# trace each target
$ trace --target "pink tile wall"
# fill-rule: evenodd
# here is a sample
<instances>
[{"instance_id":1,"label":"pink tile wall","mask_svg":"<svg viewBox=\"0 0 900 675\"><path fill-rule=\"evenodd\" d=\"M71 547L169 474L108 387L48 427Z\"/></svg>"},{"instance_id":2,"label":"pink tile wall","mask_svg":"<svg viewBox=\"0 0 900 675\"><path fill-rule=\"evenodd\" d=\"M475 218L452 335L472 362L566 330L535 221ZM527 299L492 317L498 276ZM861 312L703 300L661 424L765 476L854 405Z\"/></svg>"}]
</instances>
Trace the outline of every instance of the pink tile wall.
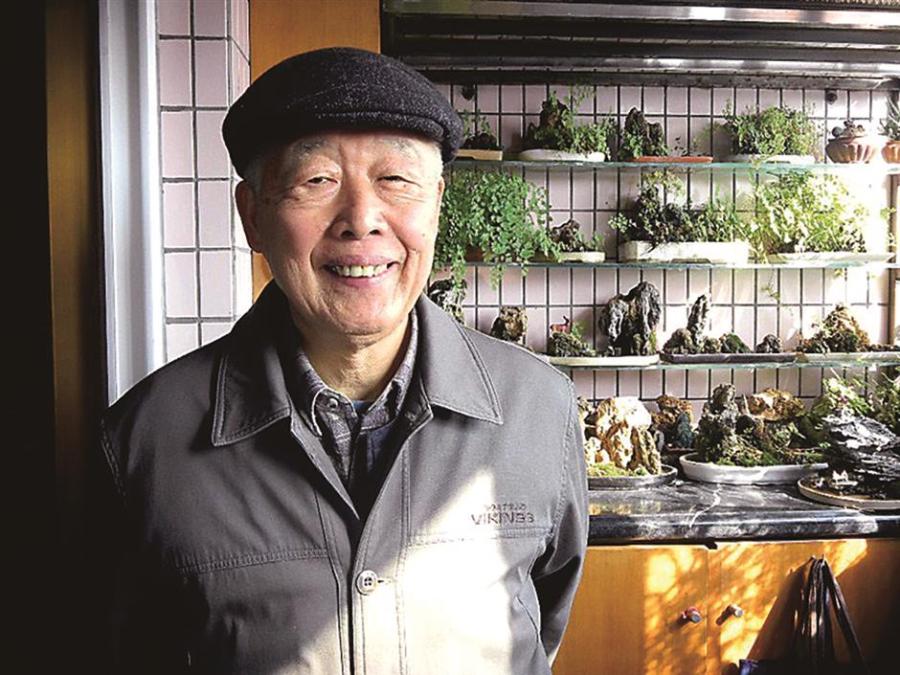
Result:
<instances>
[{"instance_id":1,"label":"pink tile wall","mask_svg":"<svg viewBox=\"0 0 900 675\"><path fill-rule=\"evenodd\" d=\"M546 350L547 326L569 316L584 323L586 333L600 349L606 345L595 335L599 308L617 292L626 293L641 280L650 281L659 287L664 305L658 337L661 345L676 328L684 326L690 306L702 292L710 295L712 333L735 331L752 347L770 332L779 336L790 350L837 302L847 302L874 340L887 338L888 273L856 269L836 273L829 270L671 270L530 268L524 280L515 268L507 271L500 289L491 289L487 268L469 269L465 316L467 324L488 331L501 303L526 305L529 320L528 343L536 352ZM849 116L869 122L885 115L887 92L840 92L837 103L826 105L824 91L739 88L665 87L598 87L578 111L581 120L615 111L620 122L631 107L643 107L652 119L663 122L670 145L726 156L730 151L727 137L717 127L727 106L739 110L779 104L806 109L821 126L823 149L827 122ZM592 399L616 395L639 395L648 401L663 392L690 397L697 416L713 387L729 381L744 393L775 385L810 399L818 394L823 372L815 369L764 369L632 372L573 372L577 392ZM616 258L616 234L607 227L609 217L640 190L640 171L572 171L565 169L522 169L525 178L548 189L553 225L575 217L587 234L596 231L606 234L606 255ZM482 110L499 129L499 136L507 151L517 150L526 123L533 122L550 87L543 85L478 85L475 101L463 100L461 87L440 85L458 110ZM728 200L751 187L752 176L698 170L691 173L690 193L694 201L703 202L712 194ZM886 185L882 176L868 173L860 176L858 190L876 197L870 205L875 215L887 201ZM874 216L866 234L873 247L883 247L884 223ZM567 94L567 87L553 87L561 97ZM753 207L747 200L738 206L747 209Z\"/></svg>"},{"instance_id":2,"label":"pink tile wall","mask_svg":"<svg viewBox=\"0 0 900 675\"><path fill-rule=\"evenodd\" d=\"M165 289L167 356L170 360L229 331L235 319L249 308L252 298L251 256L231 200L236 182L221 135L221 125L227 108L249 84L249 13L247 0L165 0L158 3L158 38L163 221L165 256Z\"/></svg>"}]
</instances>

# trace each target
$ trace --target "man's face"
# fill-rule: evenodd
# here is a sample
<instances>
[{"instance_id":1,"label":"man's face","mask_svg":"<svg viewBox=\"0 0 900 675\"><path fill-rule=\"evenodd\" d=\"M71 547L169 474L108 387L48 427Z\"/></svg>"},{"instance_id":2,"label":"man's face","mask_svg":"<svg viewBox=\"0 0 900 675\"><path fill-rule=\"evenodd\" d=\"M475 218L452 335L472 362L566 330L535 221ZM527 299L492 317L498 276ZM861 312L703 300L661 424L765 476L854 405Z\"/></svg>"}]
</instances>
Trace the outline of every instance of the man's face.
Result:
<instances>
[{"instance_id":1,"label":"man's face","mask_svg":"<svg viewBox=\"0 0 900 675\"><path fill-rule=\"evenodd\" d=\"M415 135L399 131L349 131L308 135L281 149L265 163L258 194L245 182L238 187L237 200L250 246L265 256L276 280L289 299L295 321L305 336L349 338L368 345L406 326L407 316L425 285L432 264L443 185L439 148Z\"/></svg>"}]
</instances>

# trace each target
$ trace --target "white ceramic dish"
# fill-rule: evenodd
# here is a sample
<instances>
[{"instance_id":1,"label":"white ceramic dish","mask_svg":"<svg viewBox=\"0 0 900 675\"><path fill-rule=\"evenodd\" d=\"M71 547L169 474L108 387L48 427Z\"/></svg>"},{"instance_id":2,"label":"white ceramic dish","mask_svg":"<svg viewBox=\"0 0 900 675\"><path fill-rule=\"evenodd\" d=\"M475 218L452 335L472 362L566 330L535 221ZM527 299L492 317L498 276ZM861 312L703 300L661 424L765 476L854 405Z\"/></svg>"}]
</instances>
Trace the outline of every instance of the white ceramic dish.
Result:
<instances>
[{"instance_id":1,"label":"white ceramic dish","mask_svg":"<svg viewBox=\"0 0 900 675\"><path fill-rule=\"evenodd\" d=\"M698 242L666 243L655 246L646 241L628 241L619 246L619 261L685 262L735 264L746 264L750 255L750 246L748 242L741 241L731 242Z\"/></svg>"},{"instance_id":2,"label":"white ceramic dish","mask_svg":"<svg viewBox=\"0 0 900 675\"><path fill-rule=\"evenodd\" d=\"M854 263L885 262L889 261L894 257L894 253L886 252L859 253L854 252L806 252L802 253L780 253L767 256L767 262L774 263L791 263L828 262L850 262Z\"/></svg>"},{"instance_id":3,"label":"white ceramic dish","mask_svg":"<svg viewBox=\"0 0 900 675\"><path fill-rule=\"evenodd\" d=\"M567 161L578 162L601 163L607 159L605 153L598 152L583 154L544 149L531 149L522 151L517 155L517 159L523 161Z\"/></svg>"},{"instance_id":4,"label":"white ceramic dish","mask_svg":"<svg viewBox=\"0 0 900 675\"><path fill-rule=\"evenodd\" d=\"M820 463L800 465L778 465L754 467L744 467L732 466L696 461L698 453L691 453L679 458L686 477L703 482L733 484L773 484L792 483L805 476L827 468L827 463Z\"/></svg>"},{"instance_id":5,"label":"white ceramic dish","mask_svg":"<svg viewBox=\"0 0 900 675\"><path fill-rule=\"evenodd\" d=\"M560 261L563 262L600 263L605 261L605 252L601 251L585 251L581 252L563 252L560 256Z\"/></svg>"},{"instance_id":6,"label":"white ceramic dish","mask_svg":"<svg viewBox=\"0 0 900 675\"><path fill-rule=\"evenodd\" d=\"M800 165L813 164L816 162L815 157L811 155L774 155L770 156L746 154L735 154L727 157L725 161L731 163L759 163L766 164L770 163L785 164L796 164Z\"/></svg>"},{"instance_id":7,"label":"white ceramic dish","mask_svg":"<svg viewBox=\"0 0 900 675\"><path fill-rule=\"evenodd\" d=\"M621 367L634 366L639 367L656 365L659 361L659 354L646 356L591 357L558 357L552 356L548 358L552 365L567 367Z\"/></svg>"},{"instance_id":8,"label":"white ceramic dish","mask_svg":"<svg viewBox=\"0 0 900 675\"><path fill-rule=\"evenodd\" d=\"M588 476L588 486L590 490L615 489L636 489L660 486L673 482L677 476L677 468L667 465L662 465L661 473L657 475L633 476L602 476L598 477Z\"/></svg>"}]
</instances>

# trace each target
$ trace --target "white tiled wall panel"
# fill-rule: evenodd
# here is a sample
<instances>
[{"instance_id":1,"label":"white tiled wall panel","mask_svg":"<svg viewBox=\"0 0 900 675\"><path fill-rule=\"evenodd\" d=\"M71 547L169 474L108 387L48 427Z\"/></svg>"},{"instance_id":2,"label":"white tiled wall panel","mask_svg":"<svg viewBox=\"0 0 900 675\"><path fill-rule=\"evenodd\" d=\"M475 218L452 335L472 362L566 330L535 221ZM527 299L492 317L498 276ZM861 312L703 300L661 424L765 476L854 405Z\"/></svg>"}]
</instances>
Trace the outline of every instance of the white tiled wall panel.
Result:
<instances>
[{"instance_id":1,"label":"white tiled wall panel","mask_svg":"<svg viewBox=\"0 0 900 675\"><path fill-rule=\"evenodd\" d=\"M162 0L157 3L162 184L161 195L164 226L166 309L166 355L170 360L224 335L252 302L252 277L249 250L231 202L235 181L221 135L221 124L228 106L250 85L248 0Z\"/></svg>"}]
</instances>

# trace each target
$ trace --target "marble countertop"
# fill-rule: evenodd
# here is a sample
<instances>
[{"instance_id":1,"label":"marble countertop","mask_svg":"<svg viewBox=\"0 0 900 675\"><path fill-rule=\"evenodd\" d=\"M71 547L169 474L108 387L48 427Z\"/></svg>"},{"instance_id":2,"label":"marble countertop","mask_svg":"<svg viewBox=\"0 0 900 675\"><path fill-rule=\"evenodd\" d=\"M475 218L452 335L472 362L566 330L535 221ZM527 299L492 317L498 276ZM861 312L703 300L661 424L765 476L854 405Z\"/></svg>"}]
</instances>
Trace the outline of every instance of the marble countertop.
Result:
<instances>
[{"instance_id":1,"label":"marble countertop","mask_svg":"<svg viewBox=\"0 0 900 675\"><path fill-rule=\"evenodd\" d=\"M713 540L830 538L848 536L900 536L900 511L884 512L867 512L815 503L803 497L793 485L773 486L739 486L701 483L679 479L666 486L634 490L590 490L590 519L589 544L656 542L700 542Z\"/></svg>"}]
</instances>

